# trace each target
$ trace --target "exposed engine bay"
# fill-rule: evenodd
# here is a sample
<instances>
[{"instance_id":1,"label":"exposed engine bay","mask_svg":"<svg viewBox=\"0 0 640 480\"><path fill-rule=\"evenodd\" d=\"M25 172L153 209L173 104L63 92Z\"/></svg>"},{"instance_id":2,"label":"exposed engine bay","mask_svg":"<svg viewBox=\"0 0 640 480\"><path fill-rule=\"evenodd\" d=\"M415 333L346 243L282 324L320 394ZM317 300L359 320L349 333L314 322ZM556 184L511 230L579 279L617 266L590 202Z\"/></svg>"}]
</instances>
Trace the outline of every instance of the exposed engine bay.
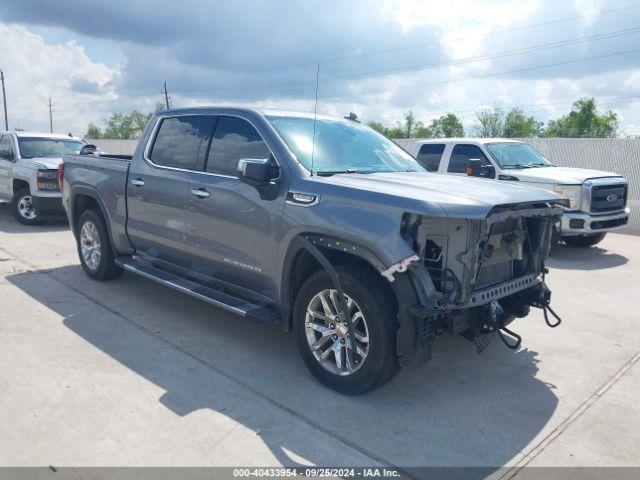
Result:
<instances>
[{"instance_id":1,"label":"exposed engine bay","mask_svg":"<svg viewBox=\"0 0 640 480\"><path fill-rule=\"evenodd\" d=\"M553 226L559 221L563 209L545 203L496 206L484 220L457 218L430 218L415 214L405 214L402 225L402 235L419 257L419 270L426 271L419 282L425 285L425 297L436 299L431 308L434 313L429 318L431 337L441 333L460 333L474 341L479 351L483 350L478 342L480 333L499 332L507 345L513 348L514 342L508 343L503 336L506 332L519 345L519 336L505 328L514 318L527 316L530 306L544 308L546 318L551 293L544 283L545 261L550 251Z\"/></svg>"}]
</instances>

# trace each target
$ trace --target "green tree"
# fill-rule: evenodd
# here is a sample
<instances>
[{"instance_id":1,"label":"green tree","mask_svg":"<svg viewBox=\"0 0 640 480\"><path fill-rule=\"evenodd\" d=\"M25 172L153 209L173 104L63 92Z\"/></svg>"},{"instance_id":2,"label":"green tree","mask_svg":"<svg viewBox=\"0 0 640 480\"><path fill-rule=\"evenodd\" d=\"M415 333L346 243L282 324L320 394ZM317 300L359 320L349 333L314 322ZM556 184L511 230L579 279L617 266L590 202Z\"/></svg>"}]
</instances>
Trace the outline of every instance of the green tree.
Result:
<instances>
[{"instance_id":1,"label":"green tree","mask_svg":"<svg viewBox=\"0 0 640 480\"><path fill-rule=\"evenodd\" d=\"M584 98L576 101L570 113L556 120L550 121L544 133L548 137L575 137L610 138L617 136L618 124L617 114L609 110L603 114L598 114L596 102L593 98Z\"/></svg>"},{"instance_id":2,"label":"green tree","mask_svg":"<svg viewBox=\"0 0 640 480\"><path fill-rule=\"evenodd\" d=\"M416 128L418 125L415 119L415 117L412 111L405 114L404 123L404 129L406 138L411 138L414 136Z\"/></svg>"},{"instance_id":3,"label":"green tree","mask_svg":"<svg viewBox=\"0 0 640 480\"><path fill-rule=\"evenodd\" d=\"M98 139L102 138L102 133L99 128L95 124L91 123L89 123L87 130L87 131L84 136L84 138L93 139Z\"/></svg>"},{"instance_id":4,"label":"green tree","mask_svg":"<svg viewBox=\"0 0 640 480\"><path fill-rule=\"evenodd\" d=\"M491 108L485 109L479 112L476 116L476 120L475 131L477 136L482 137L500 137L504 136L505 122L505 114L503 109L499 105L495 105Z\"/></svg>"},{"instance_id":5,"label":"green tree","mask_svg":"<svg viewBox=\"0 0 640 480\"><path fill-rule=\"evenodd\" d=\"M386 130L386 136L392 139L403 138L408 138L406 135L406 130L401 124L397 124L396 127L388 128Z\"/></svg>"},{"instance_id":6,"label":"green tree","mask_svg":"<svg viewBox=\"0 0 640 480\"><path fill-rule=\"evenodd\" d=\"M109 139L132 139L139 138L152 115L151 113L145 113L135 110L128 115L120 113L115 113L107 120L107 124L102 138Z\"/></svg>"},{"instance_id":7,"label":"green tree","mask_svg":"<svg viewBox=\"0 0 640 480\"><path fill-rule=\"evenodd\" d=\"M384 135L388 134L387 133L387 129L382 123L375 121L370 121L366 123L369 127Z\"/></svg>"},{"instance_id":8,"label":"green tree","mask_svg":"<svg viewBox=\"0 0 640 480\"><path fill-rule=\"evenodd\" d=\"M532 116L527 116L521 108L515 107L510 110L505 116L503 137L516 138L535 137L540 136L543 130L543 122L538 121Z\"/></svg>"},{"instance_id":9,"label":"green tree","mask_svg":"<svg viewBox=\"0 0 640 480\"><path fill-rule=\"evenodd\" d=\"M417 130L422 126L421 122L417 122L414 115L412 111L408 111L404 116L404 122L398 122L395 127L387 128L385 130L385 134L390 138L411 138L415 137Z\"/></svg>"},{"instance_id":10,"label":"green tree","mask_svg":"<svg viewBox=\"0 0 640 480\"><path fill-rule=\"evenodd\" d=\"M417 136L423 138L440 138L463 137L465 134L463 125L454 113L447 113L447 114L433 120L429 126L423 129Z\"/></svg>"}]
</instances>

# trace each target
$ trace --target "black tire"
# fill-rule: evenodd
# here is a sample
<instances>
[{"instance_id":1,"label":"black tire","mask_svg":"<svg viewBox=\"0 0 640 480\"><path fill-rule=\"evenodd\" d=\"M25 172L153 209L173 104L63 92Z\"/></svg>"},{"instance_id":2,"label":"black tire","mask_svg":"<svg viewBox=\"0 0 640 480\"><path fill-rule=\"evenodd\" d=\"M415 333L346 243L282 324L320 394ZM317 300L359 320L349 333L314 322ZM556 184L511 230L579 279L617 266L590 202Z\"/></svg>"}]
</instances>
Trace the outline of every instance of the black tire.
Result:
<instances>
[{"instance_id":1,"label":"black tire","mask_svg":"<svg viewBox=\"0 0 640 480\"><path fill-rule=\"evenodd\" d=\"M596 234L586 235L570 236L566 236L562 237L564 243L571 247L584 248L591 247L601 242L605 238L606 233L600 233Z\"/></svg>"},{"instance_id":2,"label":"black tire","mask_svg":"<svg viewBox=\"0 0 640 480\"><path fill-rule=\"evenodd\" d=\"M92 279L101 281L114 279L118 277L122 274L123 270L114 263L114 254L104 219L99 211L90 209L83 212L80 216L77 226L77 247L78 253L82 267L87 275ZM90 222L95 227L99 240L99 245L100 257L95 267L88 265L83 254L82 249L83 227Z\"/></svg>"},{"instance_id":3,"label":"black tire","mask_svg":"<svg viewBox=\"0 0 640 480\"><path fill-rule=\"evenodd\" d=\"M37 208L30 199L28 202L31 206L28 212L30 213L26 213L23 206L25 200L31 198L30 188L26 187L23 187L14 192L11 203L11 210L14 217L18 222L24 225L31 225L31 226L44 224L47 220L42 218ZM29 217L33 214L33 218Z\"/></svg>"},{"instance_id":4,"label":"black tire","mask_svg":"<svg viewBox=\"0 0 640 480\"><path fill-rule=\"evenodd\" d=\"M358 369L346 376L341 376L324 368L311 350L305 327L307 310L315 296L325 290L335 289L328 274L323 269L306 280L299 292L294 307L294 329L300 354L309 370L321 383L341 393L351 395L363 394L380 386L392 379L400 369L397 357L395 337L396 329L396 314L392 299L386 286L377 274L373 274L366 269L340 265L336 270L346 296L351 298L360 309L365 317L368 331L368 354Z\"/></svg>"}]
</instances>

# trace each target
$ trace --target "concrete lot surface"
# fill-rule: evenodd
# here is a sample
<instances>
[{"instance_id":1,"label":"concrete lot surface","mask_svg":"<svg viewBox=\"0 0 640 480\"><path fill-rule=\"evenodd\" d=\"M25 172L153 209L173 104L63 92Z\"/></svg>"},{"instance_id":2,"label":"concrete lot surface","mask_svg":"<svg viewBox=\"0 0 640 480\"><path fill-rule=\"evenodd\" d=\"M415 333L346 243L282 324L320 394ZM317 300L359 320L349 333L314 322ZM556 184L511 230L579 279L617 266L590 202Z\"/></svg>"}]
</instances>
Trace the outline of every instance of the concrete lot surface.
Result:
<instances>
[{"instance_id":1,"label":"concrete lot surface","mask_svg":"<svg viewBox=\"0 0 640 480\"><path fill-rule=\"evenodd\" d=\"M610 234L599 247L587 250L560 249L553 257L548 281L553 291L553 307L565 320L557 330L545 326L540 310L512 325L524 338L520 351L510 351L494 336L488 351L477 357L472 344L458 337L438 338L430 364L402 371L394 381L371 394L347 398L324 388L312 378L297 355L293 336L233 316L129 273L112 282L99 283L89 280L79 267L73 237L64 223L31 228L18 225L10 215L7 204L0 207L0 466L207 466L274 465L511 466L510 475L522 466L640 466L640 237Z\"/></svg>"}]
</instances>

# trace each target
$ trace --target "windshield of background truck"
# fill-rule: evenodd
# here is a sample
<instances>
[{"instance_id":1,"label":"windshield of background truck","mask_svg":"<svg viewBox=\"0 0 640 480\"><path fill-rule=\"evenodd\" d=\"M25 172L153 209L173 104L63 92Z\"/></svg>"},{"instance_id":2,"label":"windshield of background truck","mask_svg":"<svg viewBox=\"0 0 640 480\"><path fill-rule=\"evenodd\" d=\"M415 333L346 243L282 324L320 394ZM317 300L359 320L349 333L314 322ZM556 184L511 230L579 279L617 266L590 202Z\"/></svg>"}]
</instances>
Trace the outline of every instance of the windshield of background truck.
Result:
<instances>
[{"instance_id":1,"label":"windshield of background truck","mask_svg":"<svg viewBox=\"0 0 640 480\"><path fill-rule=\"evenodd\" d=\"M314 118L269 116L268 119L303 166L315 173L338 173L342 172L357 173L396 172L422 172L426 171L416 160L390 140L368 127L352 121L317 119L315 127L315 147L313 142L314 130Z\"/></svg>"},{"instance_id":2,"label":"windshield of background truck","mask_svg":"<svg viewBox=\"0 0 640 480\"><path fill-rule=\"evenodd\" d=\"M85 144L79 140L30 137L18 138L18 142L21 158L51 157L59 158L69 154L78 154L80 150Z\"/></svg>"},{"instance_id":3,"label":"windshield of background truck","mask_svg":"<svg viewBox=\"0 0 640 480\"><path fill-rule=\"evenodd\" d=\"M502 143L489 143L485 145L500 167L504 169L530 168L547 167L555 166L550 162L539 152L529 145L525 144L508 142Z\"/></svg>"}]
</instances>

